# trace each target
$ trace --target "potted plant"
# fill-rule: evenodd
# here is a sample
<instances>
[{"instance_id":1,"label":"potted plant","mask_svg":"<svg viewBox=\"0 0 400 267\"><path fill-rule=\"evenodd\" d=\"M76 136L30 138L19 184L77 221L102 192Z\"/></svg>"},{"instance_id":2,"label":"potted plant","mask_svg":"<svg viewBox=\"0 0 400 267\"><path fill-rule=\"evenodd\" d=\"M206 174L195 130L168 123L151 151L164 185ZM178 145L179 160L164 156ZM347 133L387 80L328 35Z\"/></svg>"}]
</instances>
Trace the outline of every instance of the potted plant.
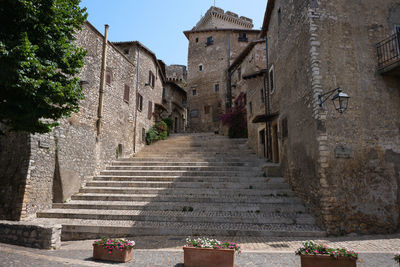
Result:
<instances>
[{"instance_id":1,"label":"potted plant","mask_svg":"<svg viewBox=\"0 0 400 267\"><path fill-rule=\"evenodd\" d=\"M400 266L400 252L397 252L394 256L393 260L394 259Z\"/></svg>"},{"instance_id":2,"label":"potted plant","mask_svg":"<svg viewBox=\"0 0 400 267\"><path fill-rule=\"evenodd\" d=\"M301 266L304 267L356 267L357 257L358 259L358 253L348 249L344 248L340 248L334 249L322 244L316 244L311 241L306 241L303 246L296 251L296 255L301 255Z\"/></svg>"},{"instance_id":3,"label":"potted plant","mask_svg":"<svg viewBox=\"0 0 400 267\"><path fill-rule=\"evenodd\" d=\"M105 260L119 262L128 262L132 260L133 254L133 248L136 242L122 239L111 239L105 237L100 240L94 241L93 246L93 258L99 260Z\"/></svg>"},{"instance_id":4,"label":"potted plant","mask_svg":"<svg viewBox=\"0 0 400 267\"><path fill-rule=\"evenodd\" d=\"M229 242L222 242L215 239L210 239L205 237L201 238L194 238L188 237L186 240L186 246L183 247L184 253L184 267L234 267L234 260L235 252L239 254L241 252L240 247L237 243Z\"/></svg>"}]
</instances>

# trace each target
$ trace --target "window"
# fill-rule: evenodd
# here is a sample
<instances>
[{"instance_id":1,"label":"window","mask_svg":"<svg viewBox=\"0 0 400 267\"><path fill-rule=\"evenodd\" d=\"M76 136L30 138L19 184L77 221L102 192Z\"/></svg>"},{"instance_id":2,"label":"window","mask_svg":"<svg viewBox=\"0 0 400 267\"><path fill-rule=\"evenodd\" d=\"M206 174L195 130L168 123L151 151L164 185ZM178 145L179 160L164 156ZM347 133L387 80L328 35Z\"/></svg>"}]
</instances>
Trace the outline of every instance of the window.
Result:
<instances>
[{"instance_id":1,"label":"window","mask_svg":"<svg viewBox=\"0 0 400 267\"><path fill-rule=\"evenodd\" d=\"M130 52L129 49L124 49L124 53L125 55L129 55Z\"/></svg>"},{"instance_id":2,"label":"window","mask_svg":"<svg viewBox=\"0 0 400 267\"><path fill-rule=\"evenodd\" d=\"M213 37L211 36L207 38L206 46L214 45L213 44Z\"/></svg>"},{"instance_id":3,"label":"window","mask_svg":"<svg viewBox=\"0 0 400 267\"><path fill-rule=\"evenodd\" d=\"M282 138L287 138L288 136L288 122L287 118L283 118L285 119L282 119L281 125L282 129Z\"/></svg>"},{"instance_id":4,"label":"window","mask_svg":"<svg viewBox=\"0 0 400 267\"><path fill-rule=\"evenodd\" d=\"M124 92L124 96L123 98L125 102L129 102L130 88L129 86L125 84Z\"/></svg>"},{"instance_id":5,"label":"window","mask_svg":"<svg viewBox=\"0 0 400 267\"><path fill-rule=\"evenodd\" d=\"M199 40L199 38L196 38L195 41L197 44Z\"/></svg>"},{"instance_id":6,"label":"window","mask_svg":"<svg viewBox=\"0 0 400 267\"><path fill-rule=\"evenodd\" d=\"M107 68L106 71L105 75L106 83L107 85L111 85L112 79L112 73L111 69Z\"/></svg>"},{"instance_id":7,"label":"window","mask_svg":"<svg viewBox=\"0 0 400 267\"><path fill-rule=\"evenodd\" d=\"M146 132L145 128L142 128L142 142L145 142L146 140Z\"/></svg>"},{"instance_id":8,"label":"window","mask_svg":"<svg viewBox=\"0 0 400 267\"><path fill-rule=\"evenodd\" d=\"M269 78L270 92L273 93L275 88L273 87L275 86L274 81L274 70L273 65L270 69L269 74Z\"/></svg>"},{"instance_id":9,"label":"window","mask_svg":"<svg viewBox=\"0 0 400 267\"><path fill-rule=\"evenodd\" d=\"M192 110L191 110L190 114L191 118L197 118L198 116L198 110L196 109Z\"/></svg>"},{"instance_id":10,"label":"window","mask_svg":"<svg viewBox=\"0 0 400 267\"><path fill-rule=\"evenodd\" d=\"M220 92L219 91L219 84L215 84L215 88L214 88L216 93Z\"/></svg>"},{"instance_id":11,"label":"window","mask_svg":"<svg viewBox=\"0 0 400 267\"><path fill-rule=\"evenodd\" d=\"M249 102L249 112L251 116L253 113L253 111L252 102Z\"/></svg>"},{"instance_id":12,"label":"window","mask_svg":"<svg viewBox=\"0 0 400 267\"><path fill-rule=\"evenodd\" d=\"M210 112L211 106L204 106L204 112L205 114L209 114Z\"/></svg>"},{"instance_id":13,"label":"window","mask_svg":"<svg viewBox=\"0 0 400 267\"><path fill-rule=\"evenodd\" d=\"M201 65L199 65L199 71L202 71L203 70L203 66Z\"/></svg>"},{"instance_id":14,"label":"window","mask_svg":"<svg viewBox=\"0 0 400 267\"><path fill-rule=\"evenodd\" d=\"M148 119L150 120L152 117L153 108L153 104L150 100L148 103Z\"/></svg>"},{"instance_id":15,"label":"window","mask_svg":"<svg viewBox=\"0 0 400 267\"><path fill-rule=\"evenodd\" d=\"M164 87L162 90L162 98L165 99L166 90Z\"/></svg>"},{"instance_id":16,"label":"window","mask_svg":"<svg viewBox=\"0 0 400 267\"><path fill-rule=\"evenodd\" d=\"M241 67L239 67L237 71L238 75L238 81L242 80L241 79L242 74L241 73Z\"/></svg>"},{"instance_id":17,"label":"window","mask_svg":"<svg viewBox=\"0 0 400 267\"><path fill-rule=\"evenodd\" d=\"M239 33L238 41L241 42L248 42L247 34L245 33Z\"/></svg>"},{"instance_id":18,"label":"window","mask_svg":"<svg viewBox=\"0 0 400 267\"><path fill-rule=\"evenodd\" d=\"M282 20L282 15L280 7L278 10L278 26L281 24Z\"/></svg>"},{"instance_id":19,"label":"window","mask_svg":"<svg viewBox=\"0 0 400 267\"><path fill-rule=\"evenodd\" d=\"M192 92L193 96L196 96L197 94L197 93L196 89L193 89Z\"/></svg>"},{"instance_id":20,"label":"window","mask_svg":"<svg viewBox=\"0 0 400 267\"><path fill-rule=\"evenodd\" d=\"M137 109L140 111L142 111L143 107L143 97L139 94L137 94Z\"/></svg>"},{"instance_id":21,"label":"window","mask_svg":"<svg viewBox=\"0 0 400 267\"><path fill-rule=\"evenodd\" d=\"M260 90L261 98L261 102L264 103L265 101L264 89L262 89Z\"/></svg>"},{"instance_id":22,"label":"window","mask_svg":"<svg viewBox=\"0 0 400 267\"><path fill-rule=\"evenodd\" d=\"M153 88L154 88L155 81L155 77L152 71L149 71L149 78L148 85L152 86L150 87Z\"/></svg>"}]
</instances>

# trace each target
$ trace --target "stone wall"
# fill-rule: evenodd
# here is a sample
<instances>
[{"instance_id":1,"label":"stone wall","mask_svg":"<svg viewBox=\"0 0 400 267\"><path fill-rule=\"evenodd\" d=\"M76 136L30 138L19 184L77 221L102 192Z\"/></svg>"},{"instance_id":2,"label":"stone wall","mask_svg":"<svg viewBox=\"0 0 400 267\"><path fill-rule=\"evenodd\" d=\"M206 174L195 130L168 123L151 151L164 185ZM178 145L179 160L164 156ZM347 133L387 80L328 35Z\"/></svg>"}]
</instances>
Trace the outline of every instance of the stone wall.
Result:
<instances>
[{"instance_id":1,"label":"stone wall","mask_svg":"<svg viewBox=\"0 0 400 267\"><path fill-rule=\"evenodd\" d=\"M182 65L170 65L166 67L166 80L172 82L174 82L180 86L180 87L185 88L187 84L187 70L186 66Z\"/></svg>"},{"instance_id":2,"label":"stone wall","mask_svg":"<svg viewBox=\"0 0 400 267\"><path fill-rule=\"evenodd\" d=\"M50 208L53 202L62 202L78 191L82 184L95 175L107 164L117 157L133 155L134 115L136 98L132 91L135 83L135 66L117 49L110 43L108 44L107 61L107 71L112 75L111 82L105 84L101 132L98 136L96 126L98 105L103 36L88 22L77 35L77 43L89 51L85 59L86 63L80 75L82 81L85 98L80 104L80 111L69 118L60 120L60 126L56 127L51 133L40 135L31 135L24 142L24 137L9 137L21 139L20 148L14 152L21 157L19 165L23 174L15 173L15 177L22 176L18 183L13 185L13 189L22 188L15 198L22 198L21 215L6 219L26 219L34 216L37 211ZM125 85L130 87L129 99L124 100ZM10 154L14 153L12 147L8 143ZM17 168L9 166L7 172Z\"/></svg>"},{"instance_id":3,"label":"stone wall","mask_svg":"<svg viewBox=\"0 0 400 267\"><path fill-rule=\"evenodd\" d=\"M384 233L395 231L399 223L400 145L400 77L382 76L376 72L377 60L375 45L393 33L395 24L400 25L400 4L395 0L379 2L371 0L359 2L351 2L342 0L333 5L328 1L321 1L317 7L309 11L314 13L310 21L318 26L316 30L315 51L320 54L320 64L321 88L325 90L339 86L351 96L349 109L343 114L337 114L330 103L326 103L326 115L318 116L324 127L321 132L320 137L326 134L328 138L327 142L320 145L321 155L326 157L321 158L321 173L325 175L327 184L326 189L325 220L330 232L340 232ZM338 148L349 153L345 157L337 152Z\"/></svg>"},{"instance_id":4,"label":"stone wall","mask_svg":"<svg viewBox=\"0 0 400 267\"><path fill-rule=\"evenodd\" d=\"M20 222L0 221L0 242L18 245L22 246L38 248L43 249L57 249L61 248L61 225L45 225L35 224Z\"/></svg>"},{"instance_id":5,"label":"stone wall","mask_svg":"<svg viewBox=\"0 0 400 267\"><path fill-rule=\"evenodd\" d=\"M207 32L192 32L189 36L188 75L188 84L187 88L188 98L189 126L192 130L202 132L220 130L219 116L225 111L228 64L234 60L247 45L248 42L241 42L238 40L239 32L231 31L220 31L216 30ZM252 31L247 33L249 43L256 38L258 31ZM205 45L207 38L213 36L213 44L208 46ZM219 88L216 93L215 87L218 83ZM196 90L196 95L193 95L193 90ZM193 116L195 112L197 110L197 116ZM228 55L228 48L231 54ZM202 65L202 70L198 69Z\"/></svg>"},{"instance_id":6,"label":"stone wall","mask_svg":"<svg viewBox=\"0 0 400 267\"><path fill-rule=\"evenodd\" d=\"M8 132L7 136L0 136L0 192L1 196L0 201L0 220L18 220L21 216L21 210L25 188L26 177L29 171L30 159L29 160L30 150L30 139L28 134L23 133L15 134L9 134ZM6 127L0 127L5 131L6 131Z\"/></svg>"},{"instance_id":7,"label":"stone wall","mask_svg":"<svg viewBox=\"0 0 400 267\"><path fill-rule=\"evenodd\" d=\"M187 112L186 105L187 97L186 93L183 88L179 87L179 86L172 82L167 82L164 86L163 104L168 110L162 115L165 117L170 117L174 122L172 132L178 133L179 132L184 132L186 127L187 116Z\"/></svg>"},{"instance_id":8,"label":"stone wall","mask_svg":"<svg viewBox=\"0 0 400 267\"><path fill-rule=\"evenodd\" d=\"M272 109L276 108L280 111L279 125L281 148L281 164L286 178L317 219L318 224L326 229L328 233L334 234L354 232L373 233L393 232L398 226L399 218L399 202L398 193L400 179L399 166L400 144L399 140L400 110L400 79L379 75L376 71L377 61L375 44L391 34L396 18L393 14L398 6L394 1L377 2L373 1L352 2L344 1L297 1L281 0L276 2L271 18L268 31L270 67L273 64L274 72L275 92L271 94ZM351 97L349 109L343 114L338 114L329 99L321 110L317 103L318 95L340 86ZM283 137L282 120L288 121L288 137ZM280 19L277 17L280 8Z\"/></svg>"}]
</instances>

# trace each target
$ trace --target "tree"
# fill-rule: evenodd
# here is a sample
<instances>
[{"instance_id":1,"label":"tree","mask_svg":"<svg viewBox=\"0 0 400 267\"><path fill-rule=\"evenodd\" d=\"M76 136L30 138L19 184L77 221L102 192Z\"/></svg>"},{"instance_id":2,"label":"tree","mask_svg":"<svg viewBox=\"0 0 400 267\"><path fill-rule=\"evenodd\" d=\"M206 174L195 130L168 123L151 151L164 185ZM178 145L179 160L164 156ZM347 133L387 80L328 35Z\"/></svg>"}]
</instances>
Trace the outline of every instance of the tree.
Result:
<instances>
[{"instance_id":1,"label":"tree","mask_svg":"<svg viewBox=\"0 0 400 267\"><path fill-rule=\"evenodd\" d=\"M77 75L84 64L85 50L76 46L74 34L79 30L87 17L86 9L79 7L80 0L0 0L0 123L6 125L11 131L23 131L31 133L43 133L50 132L52 128L58 125L57 120L79 110L79 100L83 99L83 93Z\"/></svg>"}]
</instances>

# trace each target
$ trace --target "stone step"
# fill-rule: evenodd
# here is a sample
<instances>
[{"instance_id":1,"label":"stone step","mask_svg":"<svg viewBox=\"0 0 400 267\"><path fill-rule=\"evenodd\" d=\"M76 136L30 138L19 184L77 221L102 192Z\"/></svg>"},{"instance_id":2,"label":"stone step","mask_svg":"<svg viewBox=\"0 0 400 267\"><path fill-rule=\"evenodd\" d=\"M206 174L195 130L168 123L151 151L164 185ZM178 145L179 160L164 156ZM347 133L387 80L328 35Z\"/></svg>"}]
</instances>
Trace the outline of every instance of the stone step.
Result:
<instances>
[{"instance_id":1,"label":"stone step","mask_svg":"<svg viewBox=\"0 0 400 267\"><path fill-rule=\"evenodd\" d=\"M253 183L263 183L269 184L280 183L284 182L284 179L280 177L267 177L269 178L261 177L242 177L238 176L234 177L208 176L188 176L184 177L180 176L134 176L112 175L101 175L93 178L93 181L154 181L158 181L181 182L221 182L244 183L249 183L250 185Z\"/></svg>"},{"instance_id":2,"label":"stone step","mask_svg":"<svg viewBox=\"0 0 400 267\"><path fill-rule=\"evenodd\" d=\"M268 184L263 182L253 183L247 183L221 182L175 182L157 181L159 182L151 181L134 182L116 181L93 181L86 183L86 187L108 187L112 188L117 187L122 187L126 188L133 187L144 188L148 187L153 188L194 188L207 189L211 188L216 189L274 189L290 189L290 186L286 183L274 183Z\"/></svg>"},{"instance_id":3,"label":"stone step","mask_svg":"<svg viewBox=\"0 0 400 267\"><path fill-rule=\"evenodd\" d=\"M183 195L173 194L138 194L94 193L79 193L71 196L71 200L77 200L120 201L144 201L167 202L192 202L213 203L213 205L216 203L235 203L234 206L238 203L284 203L293 202L294 198L298 203L300 201L294 197L292 201L285 193L281 194L271 194L263 196L222 195L210 194L212 195L203 194L199 195L181 194Z\"/></svg>"},{"instance_id":4,"label":"stone step","mask_svg":"<svg viewBox=\"0 0 400 267\"><path fill-rule=\"evenodd\" d=\"M140 161L153 162L155 161L160 162L188 162L186 161L195 162L224 162L234 163L239 162L263 164L262 160L257 158L251 157L244 155L241 157L196 157L190 157L185 155L177 157L165 157L156 155L154 156L142 156L140 157L136 156L132 158L121 158L117 160L121 162L124 161L135 162Z\"/></svg>"},{"instance_id":5,"label":"stone step","mask_svg":"<svg viewBox=\"0 0 400 267\"><path fill-rule=\"evenodd\" d=\"M258 167L252 167L246 166L242 167L232 166L109 166L105 168L107 169L105 170L138 170L145 171L147 170L152 171L156 170L163 171L216 171L221 172L230 171L249 172L258 171L260 174L260 171Z\"/></svg>"},{"instance_id":6,"label":"stone step","mask_svg":"<svg viewBox=\"0 0 400 267\"><path fill-rule=\"evenodd\" d=\"M130 187L132 188L120 187L84 187L79 190L80 193L95 193L118 194L157 194L159 197L165 195L184 195L182 194L191 195L207 195L228 196L226 197L232 196L265 197L271 195L295 196L294 192L290 189L266 189L262 190L256 189L215 189L193 188L146 188L144 187L140 188Z\"/></svg>"},{"instance_id":7,"label":"stone step","mask_svg":"<svg viewBox=\"0 0 400 267\"><path fill-rule=\"evenodd\" d=\"M62 240L97 239L105 236L112 237L152 236L180 236L184 237L191 236L245 236L294 237L302 237L306 238L326 236L325 232L313 225L299 224L264 224L260 225L252 224L211 223L198 223L194 224L190 222L176 222L126 221L120 220L116 221L102 220L64 219L37 219L37 223L48 222L62 224Z\"/></svg>"},{"instance_id":8,"label":"stone step","mask_svg":"<svg viewBox=\"0 0 400 267\"><path fill-rule=\"evenodd\" d=\"M259 167L259 164L258 164L251 162L179 162L151 161L148 162L144 161L115 161L110 164L113 166L213 166L217 167L222 166L220 167L231 166L238 167L255 166Z\"/></svg>"},{"instance_id":9,"label":"stone step","mask_svg":"<svg viewBox=\"0 0 400 267\"><path fill-rule=\"evenodd\" d=\"M226 176L230 177L257 176L262 176L262 172L258 171L233 171L235 172L229 171L153 171L143 171L135 170L137 171L121 170L106 170L101 172L100 171L100 175L125 176L179 176L183 177L184 176L218 176L222 177Z\"/></svg>"},{"instance_id":10,"label":"stone step","mask_svg":"<svg viewBox=\"0 0 400 267\"><path fill-rule=\"evenodd\" d=\"M212 223L221 223L228 222L232 224L234 223L263 224L314 224L315 222L313 218L306 214L261 213L259 210L254 213L248 212L211 212L183 211L154 211L132 210L112 210L74 209L53 209L37 213L37 218L79 219L100 220L114 220L137 221L175 222Z\"/></svg>"},{"instance_id":11,"label":"stone step","mask_svg":"<svg viewBox=\"0 0 400 267\"><path fill-rule=\"evenodd\" d=\"M236 203L233 205L229 202L224 203L218 202L211 203L193 202L168 202L146 201L129 201L91 200L72 200L67 203L54 203L52 208L61 209L85 209L108 210L143 210L166 211L181 211L190 207L195 211L202 212L200 211L208 212L212 211L219 212L238 212L255 213L259 211L262 213L280 213L303 214L305 210L304 206L300 204L299 200L296 198L286 198L278 197L274 198L270 197L267 203Z\"/></svg>"},{"instance_id":12,"label":"stone step","mask_svg":"<svg viewBox=\"0 0 400 267\"><path fill-rule=\"evenodd\" d=\"M219 157L219 156L226 157L239 157L242 155L252 156L256 157L256 153L248 151L243 151L237 150L239 151L219 151L211 152L213 151L195 152L196 151L191 152L179 151L175 152L171 151L152 152L144 151L139 152L138 155L139 157L154 156L162 156L179 157L183 156L188 157L205 157L203 156L210 157L216 156Z\"/></svg>"}]
</instances>

